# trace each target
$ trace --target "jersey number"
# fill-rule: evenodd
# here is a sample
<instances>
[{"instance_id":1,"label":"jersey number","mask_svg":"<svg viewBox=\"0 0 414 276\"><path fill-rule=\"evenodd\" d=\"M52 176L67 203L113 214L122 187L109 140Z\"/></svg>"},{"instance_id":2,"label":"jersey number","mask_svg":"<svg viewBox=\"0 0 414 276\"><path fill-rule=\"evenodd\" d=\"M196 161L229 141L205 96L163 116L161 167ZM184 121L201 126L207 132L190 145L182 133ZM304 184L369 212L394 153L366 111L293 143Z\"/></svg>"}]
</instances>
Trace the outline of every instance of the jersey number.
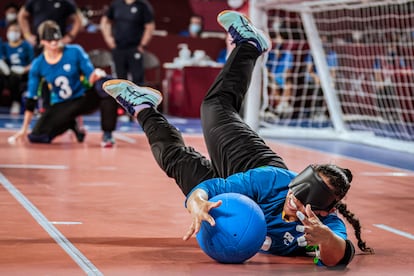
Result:
<instances>
[{"instance_id":1,"label":"jersey number","mask_svg":"<svg viewBox=\"0 0 414 276\"><path fill-rule=\"evenodd\" d=\"M60 76L55 79L55 86L59 88L59 93L58 91L59 96L63 99L67 99L71 97L73 93L73 92L69 84L69 81L67 77L63 76Z\"/></svg>"}]
</instances>

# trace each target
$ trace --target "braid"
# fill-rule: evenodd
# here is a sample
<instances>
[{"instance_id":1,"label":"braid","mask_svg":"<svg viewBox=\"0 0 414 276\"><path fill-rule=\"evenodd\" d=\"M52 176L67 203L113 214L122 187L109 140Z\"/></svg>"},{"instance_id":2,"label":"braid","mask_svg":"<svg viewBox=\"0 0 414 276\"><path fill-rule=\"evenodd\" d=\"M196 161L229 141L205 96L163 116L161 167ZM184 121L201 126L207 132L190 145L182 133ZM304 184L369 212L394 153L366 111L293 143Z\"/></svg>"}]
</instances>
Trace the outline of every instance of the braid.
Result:
<instances>
[{"instance_id":1,"label":"braid","mask_svg":"<svg viewBox=\"0 0 414 276\"><path fill-rule=\"evenodd\" d=\"M343 168L333 164L323 164L321 165L314 165L315 170L319 173L327 177L329 181L329 184L333 186L335 193L339 200L343 198L349 190L350 186L353 176L349 169ZM356 218L354 213L350 212L347 208L346 204L340 201L335 206L341 215L351 224L354 229L355 235L358 241L358 246L362 251L367 253L374 254L374 250L371 248L366 246L366 242L361 239L361 225L359 219Z\"/></svg>"},{"instance_id":2,"label":"braid","mask_svg":"<svg viewBox=\"0 0 414 276\"><path fill-rule=\"evenodd\" d=\"M337 203L336 207L337 209L344 218L351 224L354 229L354 232L356 237L358 241L358 248L364 252L371 254L374 254L374 250L371 248L366 246L366 242L362 240L361 235L361 225L359 219L356 218L354 213L350 212L347 208L347 205L340 201L340 202Z\"/></svg>"},{"instance_id":3,"label":"braid","mask_svg":"<svg viewBox=\"0 0 414 276\"><path fill-rule=\"evenodd\" d=\"M341 167L331 164L324 164L320 165L314 165L315 170L319 173L325 175L329 179L329 183L334 187L334 192L340 200L345 196L348 191L350 187L350 183L353 177L351 171L347 169L339 168Z\"/></svg>"}]
</instances>

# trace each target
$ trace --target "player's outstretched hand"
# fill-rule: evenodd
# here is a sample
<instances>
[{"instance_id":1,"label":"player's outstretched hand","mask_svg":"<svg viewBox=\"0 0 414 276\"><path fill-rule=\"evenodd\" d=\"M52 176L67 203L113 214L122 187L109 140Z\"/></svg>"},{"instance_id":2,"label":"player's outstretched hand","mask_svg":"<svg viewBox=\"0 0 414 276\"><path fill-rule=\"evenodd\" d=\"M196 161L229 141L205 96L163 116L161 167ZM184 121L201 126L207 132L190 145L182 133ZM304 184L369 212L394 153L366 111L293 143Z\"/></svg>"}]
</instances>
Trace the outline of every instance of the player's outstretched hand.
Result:
<instances>
[{"instance_id":1,"label":"player's outstretched hand","mask_svg":"<svg viewBox=\"0 0 414 276\"><path fill-rule=\"evenodd\" d=\"M8 143L11 144L16 144L16 142L22 139L26 134L27 133L23 130L21 130L19 131L13 135L9 137L8 138Z\"/></svg>"},{"instance_id":2,"label":"player's outstretched hand","mask_svg":"<svg viewBox=\"0 0 414 276\"><path fill-rule=\"evenodd\" d=\"M197 234L200 230L201 225L202 221L207 221L211 226L215 226L215 221L213 217L209 213L211 209L219 207L222 203L222 201L212 202L208 200L208 196L205 191L200 189L196 189L190 196L187 201L187 209L190 213L192 217L192 222L186 234L184 235L183 240L188 240L192 235Z\"/></svg>"}]
</instances>

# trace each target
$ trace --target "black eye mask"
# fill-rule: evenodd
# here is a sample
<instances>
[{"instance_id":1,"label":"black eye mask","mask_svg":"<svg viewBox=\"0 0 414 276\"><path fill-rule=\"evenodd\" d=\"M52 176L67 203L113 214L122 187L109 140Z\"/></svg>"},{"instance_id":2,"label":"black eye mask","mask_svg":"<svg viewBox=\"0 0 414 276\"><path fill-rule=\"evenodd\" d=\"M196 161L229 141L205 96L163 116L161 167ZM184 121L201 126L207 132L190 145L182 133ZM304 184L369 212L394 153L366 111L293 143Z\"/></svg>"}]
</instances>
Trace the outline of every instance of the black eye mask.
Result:
<instances>
[{"instance_id":1,"label":"black eye mask","mask_svg":"<svg viewBox=\"0 0 414 276\"><path fill-rule=\"evenodd\" d=\"M293 191L293 195L305 205L310 204L313 210L319 210L328 211L332 209L337 202L336 196L317 173L312 166L308 166L307 168L300 173L293 179L289 185L289 188Z\"/></svg>"},{"instance_id":2,"label":"black eye mask","mask_svg":"<svg viewBox=\"0 0 414 276\"><path fill-rule=\"evenodd\" d=\"M51 41L56 40L60 40L62 37L62 35L59 28L54 28L50 27L52 28L45 28L43 34L44 35L40 38L43 40Z\"/></svg>"}]
</instances>

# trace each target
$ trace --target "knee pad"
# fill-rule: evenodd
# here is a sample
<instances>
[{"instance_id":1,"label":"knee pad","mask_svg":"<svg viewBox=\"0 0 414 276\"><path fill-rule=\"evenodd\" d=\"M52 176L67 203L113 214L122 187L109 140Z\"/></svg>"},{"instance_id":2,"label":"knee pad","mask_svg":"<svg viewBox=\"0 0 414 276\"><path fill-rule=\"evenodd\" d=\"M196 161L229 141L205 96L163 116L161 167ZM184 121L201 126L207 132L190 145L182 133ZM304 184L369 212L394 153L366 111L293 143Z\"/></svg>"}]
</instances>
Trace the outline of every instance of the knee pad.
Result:
<instances>
[{"instance_id":1,"label":"knee pad","mask_svg":"<svg viewBox=\"0 0 414 276\"><path fill-rule=\"evenodd\" d=\"M96 81L93 86L98 95L102 98L110 97L109 96L103 89L102 86L105 81L113 79L113 77L111 76L105 76Z\"/></svg>"},{"instance_id":2,"label":"knee pad","mask_svg":"<svg viewBox=\"0 0 414 276\"><path fill-rule=\"evenodd\" d=\"M38 135L30 134L28 136L29 141L33 143L51 143L51 139L49 135L45 134Z\"/></svg>"}]
</instances>

